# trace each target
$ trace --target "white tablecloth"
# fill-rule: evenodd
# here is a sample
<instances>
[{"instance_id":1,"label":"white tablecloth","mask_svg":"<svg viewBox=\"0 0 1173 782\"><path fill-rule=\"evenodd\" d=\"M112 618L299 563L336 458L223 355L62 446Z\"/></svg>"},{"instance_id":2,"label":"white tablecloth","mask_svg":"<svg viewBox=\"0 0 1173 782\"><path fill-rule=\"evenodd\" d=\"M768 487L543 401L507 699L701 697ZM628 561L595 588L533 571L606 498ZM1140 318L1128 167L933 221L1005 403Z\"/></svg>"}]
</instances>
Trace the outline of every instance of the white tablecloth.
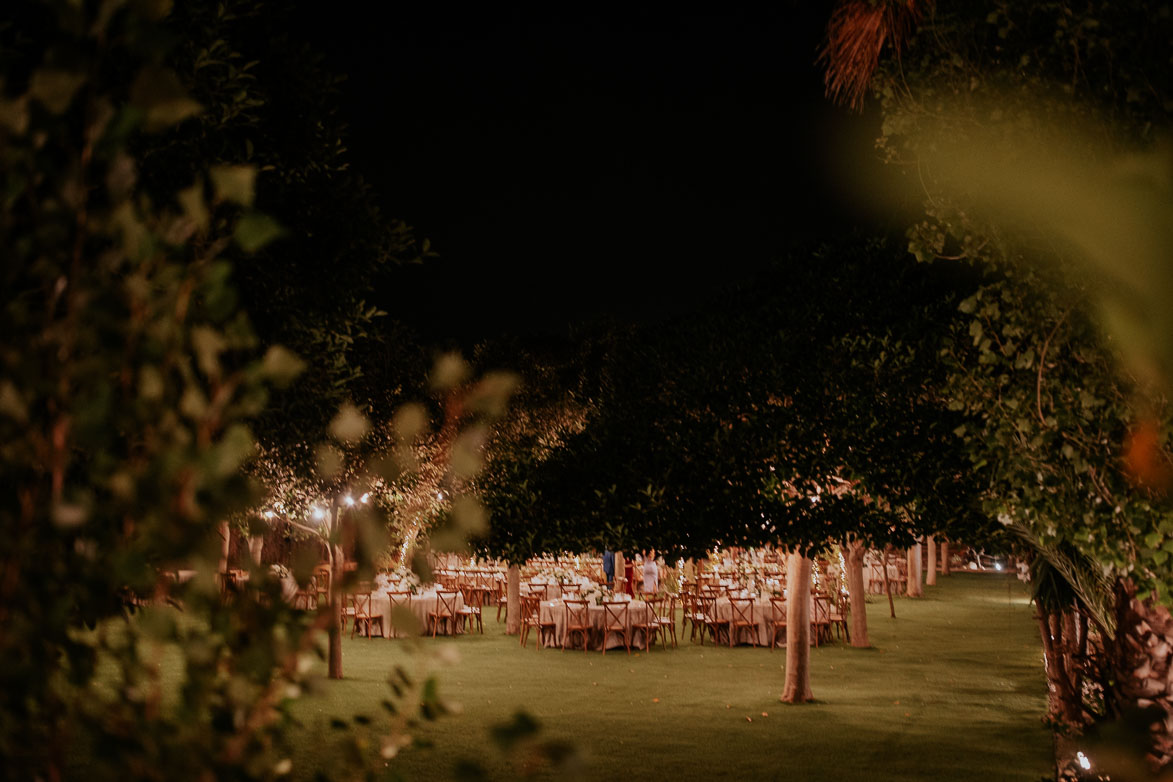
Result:
<instances>
[{"instance_id":1,"label":"white tablecloth","mask_svg":"<svg viewBox=\"0 0 1173 782\"><path fill-rule=\"evenodd\" d=\"M566 609L563 600L543 601L540 605L540 618L543 623L552 622L555 626L555 633L545 639L545 647L561 647L565 633L566 617ZM588 648L594 650L602 650L605 613L604 606L591 604L588 608L592 629L589 635ZM634 623L646 621L648 612L646 603L640 601L630 601L621 613L625 615L628 626ZM622 633L612 632L607 635L607 649L624 647ZM644 632L633 628L630 632L631 646L643 648L644 643ZM575 635L575 644L582 644Z\"/></svg>"},{"instance_id":2,"label":"white tablecloth","mask_svg":"<svg viewBox=\"0 0 1173 782\"><path fill-rule=\"evenodd\" d=\"M428 613L437 610L439 600L435 591L428 591L410 596L409 608L419 624L411 634L431 633L428 624ZM384 634L392 638L407 635L406 628L397 630L392 624L391 597L385 592L372 592L371 611L372 615L378 615L383 617ZM455 596L455 610L460 611L465 605L463 595L458 591ZM449 634L448 627L449 623L445 622L439 626L438 634Z\"/></svg>"}]
</instances>

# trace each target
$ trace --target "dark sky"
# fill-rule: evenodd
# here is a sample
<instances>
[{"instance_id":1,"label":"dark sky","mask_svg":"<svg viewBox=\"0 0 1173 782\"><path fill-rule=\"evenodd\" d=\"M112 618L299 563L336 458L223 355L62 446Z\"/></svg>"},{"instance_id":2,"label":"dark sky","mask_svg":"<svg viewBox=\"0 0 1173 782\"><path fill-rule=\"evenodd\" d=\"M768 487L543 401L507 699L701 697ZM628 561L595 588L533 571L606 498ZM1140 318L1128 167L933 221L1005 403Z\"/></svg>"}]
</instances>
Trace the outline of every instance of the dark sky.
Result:
<instances>
[{"instance_id":1,"label":"dark sky","mask_svg":"<svg viewBox=\"0 0 1173 782\"><path fill-rule=\"evenodd\" d=\"M542 329L606 313L633 315L685 310L731 280L745 278L798 242L848 229L861 219L837 188L834 170L874 166L871 149L876 117L854 115L824 100L820 73L814 63L829 7L822 3L782 3L760 10L714 9L702 14L554 3L524 12L491 6L472 11L435 4L392 4L398 16L364 22L370 5L345 2L329 19L315 13L312 27L331 68L348 76L343 107L354 164L372 183L387 213L406 219L432 240L441 257L414 274L409 309L442 330Z\"/></svg>"}]
</instances>

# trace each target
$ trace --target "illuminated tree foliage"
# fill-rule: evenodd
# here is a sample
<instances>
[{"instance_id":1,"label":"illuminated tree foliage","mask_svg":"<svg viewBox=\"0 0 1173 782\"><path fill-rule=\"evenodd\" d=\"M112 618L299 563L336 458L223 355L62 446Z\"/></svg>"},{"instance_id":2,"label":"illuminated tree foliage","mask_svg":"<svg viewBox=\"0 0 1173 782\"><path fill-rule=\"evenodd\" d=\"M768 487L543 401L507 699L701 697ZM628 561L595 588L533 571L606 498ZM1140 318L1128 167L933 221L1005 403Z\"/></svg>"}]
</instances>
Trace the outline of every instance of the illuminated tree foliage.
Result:
<instances>
[{"instance_id":1,"label":"illuminated tree foliage","mask_svg":"<svg viewBox=\"0 0 1173 782\"><path fill-rule=\"evenodd\" d=\"M1046 584L1065 577L1067 586L1040 599L1040 628L1049 655L1048 673L1083 665L1087 618L1098 635L1101 684L1108 713L1119 716L1143 698L1157 709L1156 740L1149 758L1158 767L1173 759L1165 718L1173 709L1164 685L1154 688L1138 653L1162 639L1150 595L1167 601L1173 581L1173 518L1168 501L1169 451L1168 160L1151 152L1173 109L1168 55L1173 35L1168 9L1141 2L1073 2L923 3L926 14L900 57L885 57L871 86L884 114L879 149L924 190L926 219L909 229L909 248L918 259L968 262L985 276L979 288L959 304L960 319L945 343L942 358L949 370L948 393L966 421L957 429L983 490L985 512L1015 529L1029 554L1050 564ZM1082 701L1078 676L1052 677L1052 714L1076 727L1099 710ZM1083 562L1109 579L1084 578L1071 562Z\"/></svg>"}]
</instances>

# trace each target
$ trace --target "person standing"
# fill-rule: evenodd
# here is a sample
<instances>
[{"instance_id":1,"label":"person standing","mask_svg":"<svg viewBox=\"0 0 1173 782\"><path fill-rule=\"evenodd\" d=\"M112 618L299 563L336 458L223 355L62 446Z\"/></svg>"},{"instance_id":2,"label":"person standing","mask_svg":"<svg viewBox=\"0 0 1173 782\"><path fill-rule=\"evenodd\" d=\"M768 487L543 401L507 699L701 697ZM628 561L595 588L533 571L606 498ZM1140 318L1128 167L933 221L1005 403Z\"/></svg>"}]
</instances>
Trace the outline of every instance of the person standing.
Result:
<instances>
[{"instance_id":1,"label":"person standing","mask_svg":"<svg viewBox=\"0 0 1173 782\"><path fill-rule=\"evenodd\" d=\"M615 557L614 552L609 549L604 551L602 562L602 567L607 587L612 588L614 579L615 563L614 559Z\"/></svg>"},{"instance_id":2,"label":"person standing","mask_svg":"<svg viewBox=\"0 0 1173 782\"><path fill-rule=\"evenodd\" d=\"M634 574L634 564L632 559L624 558L624 592L630 596L634 596L633 588Z\"/></svg>"},{"instance_id":3,"label":"person standing","mask_svg":"<svg viewBox=\"0 0 1173 782\"><path fill-rule=\"evenodd\" d=\"M643 590L645 594L654 595L658 592L659 582L659 572L654 548L644 557L643 566Z\"/></svg>"}]
</instances>

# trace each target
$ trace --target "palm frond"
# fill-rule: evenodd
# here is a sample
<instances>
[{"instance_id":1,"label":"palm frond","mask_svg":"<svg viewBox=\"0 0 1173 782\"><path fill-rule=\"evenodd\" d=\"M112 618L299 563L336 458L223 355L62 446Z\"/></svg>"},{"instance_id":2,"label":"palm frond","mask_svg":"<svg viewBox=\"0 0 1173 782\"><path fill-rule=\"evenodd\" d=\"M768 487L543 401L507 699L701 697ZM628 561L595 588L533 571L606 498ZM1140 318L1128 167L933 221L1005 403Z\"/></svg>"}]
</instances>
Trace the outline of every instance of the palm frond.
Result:
<instances>
[{"instance_id":1,"label":"palm frond","mask_svg":"<svg viewBox=\"0 0 1173 782\"><path fill-rule=\"evenodd\" d=\"M1033 597L1045 611L1058 612L1074 603L1108 636L1115 635L1115 620L1113 582L1095 562L1069 545L1042 545L1028 527L1014 521L1007 527L1034 555L1031 567L1031 585Z\"/></svg>"},{"instance_id":2,"label":"palm frond","mask_svg":"<svg viewBox=\"0 0 1173 782\"><path fill-rule=\"evenodd\" d=\"M932 4L932 0L843 0L835 9L828 24L827 40L817 59L826 69L824 79L826 95L834 101L858 110L862 110L863 100L885 44L890 43L899 51L909 34Z\"/></svg>"}]
</instances>

